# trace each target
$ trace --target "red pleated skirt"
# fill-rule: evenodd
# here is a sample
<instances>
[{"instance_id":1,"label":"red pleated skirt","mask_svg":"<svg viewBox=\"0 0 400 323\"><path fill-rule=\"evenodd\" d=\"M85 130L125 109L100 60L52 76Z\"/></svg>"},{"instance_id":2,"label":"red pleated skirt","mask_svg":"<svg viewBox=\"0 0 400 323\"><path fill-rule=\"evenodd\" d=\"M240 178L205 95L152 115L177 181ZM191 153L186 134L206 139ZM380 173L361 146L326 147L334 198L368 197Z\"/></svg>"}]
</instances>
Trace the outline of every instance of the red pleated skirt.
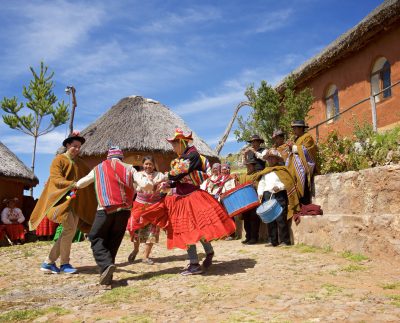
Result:
<instances>
[{"instance_id":1,"label":"red pleated skirt","mask_svg":"<svg viewBox=\"0 0 400 323\"><path fill-rule=\"evenodd\" d=\"M235 230L235 224L218 201L205 191L201 190L197 190L185 196L174 195L165 197L164 203L168 214L168 222L166 227L167 233L167 249L178 248L187 249L188 245L195 244L202 238L208 241L219 239L231 235Z\"/></svg>"},{"instance_id":2,"label":"red pleated skirt","mask_svg":"<svg viewBox=\"0 0 400 323\"><path fill-rule=\"evenodd\" d=\"M50 236L54 235L59 224L49 220L47 217L48 216L45 216L36 229L36 235L39 236Z\"/></svg>"},{"instance_id":3,"label":"red pleated skirt","mask_svg":"<svg viewBox=\"0 0 400 323\"><path fill-rule=\"evenodd\" d=\"M25 229L23 225L21 224L9 224L5 225L5 230L7 235L10 239L11 241L20 240L24 240L25 238Z\"/></svg>"},{"instance_id":4,"label":"red pleated skirt","mask_svg":"<svg viewBox=\"0 0 400 323\"><path fill-rule=\"evenodd\" d=\"M134 201L129 220L128 219L127 229L132 237L135 231L142 228L148 224L151 223L162 228L166 226L167 222L167 218L166 209L164 204L164 200L160 200L162 201L152 204L145 204Z\"/></svg>"}]
</instances>

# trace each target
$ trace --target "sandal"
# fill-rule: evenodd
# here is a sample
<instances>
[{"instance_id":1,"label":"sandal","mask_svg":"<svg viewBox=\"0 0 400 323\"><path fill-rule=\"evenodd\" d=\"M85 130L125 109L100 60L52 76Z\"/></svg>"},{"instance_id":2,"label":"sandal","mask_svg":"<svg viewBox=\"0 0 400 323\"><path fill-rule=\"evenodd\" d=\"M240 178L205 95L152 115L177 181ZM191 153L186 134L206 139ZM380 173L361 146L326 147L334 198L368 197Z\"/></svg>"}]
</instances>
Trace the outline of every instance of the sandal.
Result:
<instances>
[{"instance_id":1,"label":"sandal","mask_svg":"<svg viewBox=\"0 0 400 323\"><path fill-rule=\"evenodd\" d=\"M149 265L153 265L154 263L154 261L148 258L147 259L143 259L142 262Z\"/></svg>"},{"instance_id":2,"label":"sandal","mask_svg":"<svg viewBox=\"0 0 400 323\"><path fill-rule=\"evenodd\" d=\"M132 263L134 262L136 257L138 253L138 251L132 251L130 255L128 257L128 262Z\"/></svg>"}]
</instances>

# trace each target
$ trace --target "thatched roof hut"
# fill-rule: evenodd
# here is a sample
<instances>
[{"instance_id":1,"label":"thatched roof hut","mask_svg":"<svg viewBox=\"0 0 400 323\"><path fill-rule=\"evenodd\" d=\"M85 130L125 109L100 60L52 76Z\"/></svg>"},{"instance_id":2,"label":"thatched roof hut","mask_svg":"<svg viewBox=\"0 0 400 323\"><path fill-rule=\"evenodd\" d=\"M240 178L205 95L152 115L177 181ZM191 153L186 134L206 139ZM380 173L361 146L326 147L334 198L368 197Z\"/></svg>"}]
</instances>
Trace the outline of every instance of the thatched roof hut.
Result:
<instances>
[{"instance_id":1,"label":"thatched roof hut","mask_svg":"<svg viewBox=\"0 0 400 323\"><path fill-rule=\"evenodd\" d=\"M296 86L301 87L301 85L312 78L316 77L320 73L333 66L342 59L358 51L369 43L371 39L381 32L385 32L395 26L400 19L400 0L386 0L355 26L342 35L324 49L318 54L300 66L290 74L294 79ZM287 77L276 86L278 92L284 91L284 83Z\"/></svg>"},{"instance_id":2,"label":"thatched roof hut","mask_svg":"<svg viewBox=\"0 0 400 323\"><path fill-rule=\"evenodd\" d=\"M118 145L125 153L125 160L134 165L141 165L143 156L151 154L155 159L157 168L162 171L167 170L170 162L175 156L170 144L165 140L173 135L176 127L180 128L187 132L191 131L182 119L174 113L168 108L157 101L139 96L131 96L122 99L97 120L82 131L81 135L85 137L86 141L81 150L81 155L92 167L104 158L110 145ZM203 140L193 133L194 141L194 145L198 148L199 152L207 157L212 161L217 160L218 156Z\"/></svg>"},{"instance_id":3,"label":"thatched roof hut","mask_svg":"<svg viewBox=\"0 0 400 323\"><path fill-rule=\"evenodd\" d=\"M0 141L0 180L7 180L22 183L25 188L35 187L39 182L38 178L35 175L30 168L29 168L10 150Z\"/></svg>"},{"instance_id":4,"label":"thatched roof hut","mask_svg":"<svg viewBox=\"0 0 400 323\"><path fill-rule=\"evenodd\" d=\"M24 189L28 189L37 185L39 181L30 168L29 168L12 152L1 142L0 143L0 213L5 206L5 204L1 203L5 198L13 198L15 197L19 199L17 206L21 208L26 218L29 218L33 205L33 198L29 196L24 196Z\"/></svg>"}]
</instances>

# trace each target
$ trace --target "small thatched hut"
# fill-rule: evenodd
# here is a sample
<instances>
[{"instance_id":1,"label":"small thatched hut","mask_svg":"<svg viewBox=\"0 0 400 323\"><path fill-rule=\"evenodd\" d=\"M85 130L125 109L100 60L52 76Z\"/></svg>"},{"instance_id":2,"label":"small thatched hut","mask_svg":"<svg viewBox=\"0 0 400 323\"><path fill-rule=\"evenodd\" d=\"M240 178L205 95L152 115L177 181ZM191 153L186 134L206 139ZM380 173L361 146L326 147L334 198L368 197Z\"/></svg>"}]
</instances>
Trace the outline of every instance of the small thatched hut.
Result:
<instances>
[{"instance_id":1,"label":"small thatched hut","mask_svg":"<svg viewBox=\"0 0 400 323\"><path fill-rule=\"evenodd\" d=\"M30 168L29 168L12 152L0 141L0 211L5 207L1 202L6 198L16 197L19 199L18 206L24 210L25 207L23 193L24 189L28 189L37 185L39 181Z\"/></svg>"},{"instance_id":2,"label":"small thatched hut","mask_svg":"<svg viewBox=\"0 0 400 323\"><path fill-rule=\"evenodd\" d=\"M152 155L155 160L156 166L159 171L165 171L169 169L169 165L171 160L176 157L170 145L165 139L172 136L177 126L187 132L191 131L181 118L174 114L170 109L156 101L138 96L132 96L124 98L111 108L103 115L81 132L81 135L85 137L86 143L82 146L81 155L87 162L92 167L105 159L107 151L110 145L117 145L125 152L125 162L138 166L142 164L143 157L147 155ZM193 132L194 144L200 153L207 157L211 162L217 161L219 156L201 139Z\"/></svg>"}]
</instances>

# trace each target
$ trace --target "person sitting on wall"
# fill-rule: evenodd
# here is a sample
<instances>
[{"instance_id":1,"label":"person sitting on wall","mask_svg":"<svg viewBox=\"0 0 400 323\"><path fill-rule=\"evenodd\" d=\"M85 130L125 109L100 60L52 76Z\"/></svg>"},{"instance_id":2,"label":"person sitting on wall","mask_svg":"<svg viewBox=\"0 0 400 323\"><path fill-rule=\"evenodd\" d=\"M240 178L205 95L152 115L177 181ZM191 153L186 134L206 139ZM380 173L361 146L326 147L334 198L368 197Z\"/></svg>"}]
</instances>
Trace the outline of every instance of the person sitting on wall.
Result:
<instances>
[{"instance_id":1,"label":"person sitting on wall","mask_svg":"<svg viewBox=\"0 0 400 323\"><path fill-rule=\"evenodd\" d=\"M24 243L25 239L25 229L22 223L26 220L20 208L15 207L17 202L18 202L18 198L13 198L11 199L4 199L3 202L8 206L3 209L1 215L1 219L2 223L6 225L5 230L7 235L13 244L14 243L19 244Z\"/></svg>"}]
</instances>

